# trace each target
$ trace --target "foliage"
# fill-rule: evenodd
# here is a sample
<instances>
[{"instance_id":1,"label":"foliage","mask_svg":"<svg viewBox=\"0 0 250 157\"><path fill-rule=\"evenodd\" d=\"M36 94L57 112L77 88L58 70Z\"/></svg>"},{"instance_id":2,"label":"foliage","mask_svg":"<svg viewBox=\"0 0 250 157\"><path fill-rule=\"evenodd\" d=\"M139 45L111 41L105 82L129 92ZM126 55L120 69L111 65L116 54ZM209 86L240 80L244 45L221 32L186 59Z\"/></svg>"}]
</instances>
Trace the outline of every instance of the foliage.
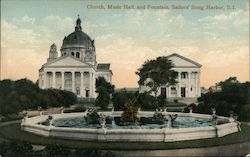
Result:
<instances>
[{"instance_id":1,"label":"foliage","mask_svg":"<svg viewBox=\"0 0 250 157\"><path fill-rule=\"evenodd\" d=\"M248 114L249 116L250 112L244 111L243 110L247 108L247 104L250 104L250 82L241 83L235 78L237 77L230 77L230 78L220 82L217 84L221 86L222 90L221 92L209 92L205 94L204 94L198 99L199 103L199 104L196 109L196 112L203 113L211 113L211 108L215 108L218 115L227 116L229 116L229 112L232 111L236 114L238 115L240 120L249 120L249 117L244 115ZM246 114L241 114L241 113L245 113Z\"/></svg>"},{"instance_id":2,"label":"foliage","mask_svg":"<svg viewBox=\"0 0 250 157\"><path fill-rule=\"evenodd\" d=\"M39 88L37 84L35 84L31 81L25 78L26 79L21 79L16 81L8 80L10 79L0 81L0 114L4 115L17 113L23 110L32 109L37 109L38 106L42 106L40 107L45 108L52 106L57 106L55 107L64 106L68 106L75 103L77 98L76 97L74 93L66 91L55 89L46 89L44 90Z\"/></svg>"},{"instance_id":3,"label":"foliage","mask_svg":"<svg viewBox=\"0 0 250 157\"><path fill-rule=\"evenodd\" d=\"M95 104L97 104L95 105L101 107L102 110L107 109L108 106L110 102L111 98L110 96L114 93L114 85L113 85L105 80L106 79L102 77L98 77L96 80L96 91L98 94Z\"/></svg>"},{"instance_id":4,"label":"foliage","mask_svg":"<svg viewBox=\"0 0 250 157\"><path fill-rule=\"evenodd\" d=\"M156 99L157 93L157 92L161 86L166 85L172 85L176 83L177 73L173 70L171 70L174 66L172 62L165 57L159 57L153 60L148 60L145 62L144 63L141 68L140 67L136 73L139 77L138 85L144 85L150 87L152 92L154 93Z\"/></svg>"},{"instance_id":5,"label":"foliage","mask_svg":"<svg viewBox=\"0 0 250 157\"><path fill-rule=\"evenodd\" d=\"M157 105L154 97L145 92L146 93L140 93L138 97L137 102L141 107L143 109L150 110L154 110L155 108L159 108L158 107Z\"/></svg>"},{"instance_id":6,"label":"foliage","mask_svg":"<svg viewBox=\"0 0 250 157\"><path fill-rule=\"evenodd\" d=\"M161 107L166 107L167 103L165 96L161 95L160 94L157 98L157 108L160 108L158 107L163 108Z\"/></svg>"},{"instance_id":7,"label":"foliage","mask_svg":"<svg viewBox=\"0 0 250 157\"><path fill-rule=\"evenodd\" d=\"M96 106L98 106L103 110L107 109L108 106L110 102L110 93L108 93L108 91L103 87L99 87L98 90L98 97L96 99L96 103L95 101Z\"/></svg>"},{"instance_id":8,"label":"foliage","mask_svg":"<svg viewBox=\"0 0 250 157\"><path fill-rule=\"evenodd\" d=\"M135 94L131 92L129 92L125 89L123 89L119 91L116 91L113 95L112 99L114 108L116 109L114 110L120 110L124 108L124 104L130 99L132 100L135 99Z\"/></svg>"},{"instance_id":9,"label":"foliage","mask_svg":"<svg viewBox=\"0 0 250 157\"><path fill-rule=\"evenodd\" d=\"M89 124L99 124L100 115L99 115L95 109L90 109L85 117L84 117L86 122Z\"/></svg>"},{"instance_id":10,"label":"foliage","mask_svg":"<svg viewBox=\"0 0 250 157\"><path fill-rule=\"evenodd\" d=\"M167 120L165 116L160 112L155 112L152 118L152 120L154 123L161 124L165 124L163 123Z\"/></svg>"},{"instance_id":11,"label":"foliage","mask_svg":"<svg viewBox=\"0 0 250 157\"><path fill-rule=\"evenodd\" d=\"M138 108L134 102L131 102L133 101L129 99L124 105L124 109L122 114L121 116L121 120L125 122L129 122L134 123L138 120L137 113L138 115Z\"/></svg>"}]
</instances>

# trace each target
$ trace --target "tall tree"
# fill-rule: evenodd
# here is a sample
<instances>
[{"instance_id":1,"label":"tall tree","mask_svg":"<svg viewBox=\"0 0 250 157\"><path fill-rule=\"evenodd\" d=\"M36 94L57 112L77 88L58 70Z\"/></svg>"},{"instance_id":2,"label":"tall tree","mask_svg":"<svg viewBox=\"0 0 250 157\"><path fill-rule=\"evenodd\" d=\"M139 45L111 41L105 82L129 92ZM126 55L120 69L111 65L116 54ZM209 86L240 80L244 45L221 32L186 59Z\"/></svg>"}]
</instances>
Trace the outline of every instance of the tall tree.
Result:
<instances>
[{"instance_id":1,"label":"tall tree","mask_svg":"<svg viewBox=\"0 0 250 157\"><path fill-rule=\"evenodd\" d=\"M166 85L166 86L173 85L178 82L176 80L177 76L177 72L171 69L174 67L174 66L172 62L165 57L163 56L164 57L159 57L155 59L151 60L147 60L146 63L145 61L141 68L140 67L136 73L138 76L139 74L139 79L138 84L143 86L147 86L151 88L150 92L153 92L156 99L157 97L157 93L160 87Z\"/></svg>"},{"instance_id":2,"label":"tall tree","mask_svg":"<svg viewBox=\"0 0 250 157\"><path fill-rule=\"evenodd\" d=\"M106 109L108 106L110 102L111 98L111 96L114 92L114 85L113 85L105 80L106 79L102 77L98 77L96 80L96 91L98 94L97 98L96 99L96 103L95 101L96 106L102 107L100 108L102 109Z\"/></svg>"}]
</instances>

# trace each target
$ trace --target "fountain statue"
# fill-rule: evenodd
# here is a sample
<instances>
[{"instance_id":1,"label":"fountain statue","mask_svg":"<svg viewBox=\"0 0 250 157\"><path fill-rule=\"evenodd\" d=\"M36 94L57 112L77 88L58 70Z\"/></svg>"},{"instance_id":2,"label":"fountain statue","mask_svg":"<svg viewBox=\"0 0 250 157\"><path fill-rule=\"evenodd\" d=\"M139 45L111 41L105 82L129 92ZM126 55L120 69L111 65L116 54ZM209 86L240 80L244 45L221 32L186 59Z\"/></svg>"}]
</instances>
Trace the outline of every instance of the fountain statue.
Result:
<instances>
[{"instance_id":1,"label":"fountain statue","mask_svg":"<svg viewBox=\"0 0 250 157\"><path fill-rule=\"evenodd\" d=\"M169 114L168 117L168 127L171 128L172 128L174 120L178 117L178 114Z\"/></svg>"}]
</instances>

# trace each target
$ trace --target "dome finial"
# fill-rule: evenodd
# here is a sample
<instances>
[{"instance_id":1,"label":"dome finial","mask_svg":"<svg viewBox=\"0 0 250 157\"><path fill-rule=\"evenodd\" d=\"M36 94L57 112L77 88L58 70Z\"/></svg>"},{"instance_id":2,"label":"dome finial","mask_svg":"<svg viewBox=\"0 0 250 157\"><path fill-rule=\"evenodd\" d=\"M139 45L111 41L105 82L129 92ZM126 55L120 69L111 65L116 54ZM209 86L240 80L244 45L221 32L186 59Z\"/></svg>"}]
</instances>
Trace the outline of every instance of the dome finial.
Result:
<instances>
[{"instance_id":1,"label":"dome finial","mask_svg":"<svg viewBox=\"0 0 250 157\"><path fill-rule=\"evenodd\" d=\"M76 24L75 31L81 31L82 30L81 25L81 21L79 17L80 15L78 13L78 19L76 20Z\"/></svg>"}]
</instances>

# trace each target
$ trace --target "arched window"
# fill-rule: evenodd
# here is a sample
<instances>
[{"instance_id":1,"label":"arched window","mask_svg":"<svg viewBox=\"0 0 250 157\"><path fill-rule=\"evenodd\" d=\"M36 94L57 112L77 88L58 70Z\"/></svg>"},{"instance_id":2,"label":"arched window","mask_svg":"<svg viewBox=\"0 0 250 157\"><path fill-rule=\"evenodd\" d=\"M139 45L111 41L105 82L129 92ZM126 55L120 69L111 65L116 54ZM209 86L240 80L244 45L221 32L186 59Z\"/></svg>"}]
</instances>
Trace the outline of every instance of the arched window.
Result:
<instances>
[{"instance_id":1,"label":"arched window","mask_svg":"<svg viewBox=\"0 0 250 157\"><path fill-rule=\"evenodd\" d=\"M71 52L71 55L74 56L74 52Z\"/></svg>"},{"instance_id":2,"label":"arched window","mask_svg":"<svg viewBox=\"0 0 250 157\"><path fill-rule=\"evenodd\" d=\"M80 58L80 53L78 52L76 52L76 58Z\"/></svg>"}]
</instances>

